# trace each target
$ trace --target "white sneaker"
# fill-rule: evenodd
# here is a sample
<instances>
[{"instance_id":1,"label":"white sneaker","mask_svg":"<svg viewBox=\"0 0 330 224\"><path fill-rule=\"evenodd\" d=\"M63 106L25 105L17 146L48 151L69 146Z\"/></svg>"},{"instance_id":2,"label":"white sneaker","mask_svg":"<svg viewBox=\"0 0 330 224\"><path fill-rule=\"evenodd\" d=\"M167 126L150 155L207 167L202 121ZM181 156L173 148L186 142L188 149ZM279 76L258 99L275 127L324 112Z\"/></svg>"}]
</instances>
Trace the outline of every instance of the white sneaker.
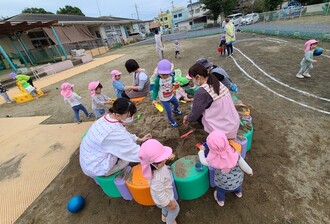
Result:
<instances>
[{"instance_id":1,"label":"white sneaker","mask_svg":"<svg viewBox=\"0 0 330 224\"><path fill-rule=\"evenodd\" d=\"M296 77L302 79L304 78L304 76L300 74L297 74Z\"/></svg>"},{"instance_id":2,"label":"white sneaker","mask_svg":"<svg viewBox=\"0 0 330 224\"><path fill-rule=\"evenodd\" d=\"M224 205L224 201L219 201L217 198L217 192L215 189L214 194L214 198L216 202L217 202L220 207L223 207Z\"/></svg>"},{"instance_id":3,"label":"white sneaker","mask_svg":"<svg viewBox=\"0 0 330 224\"><path fill-rule=\"evenodd\" d=\"M310 78L312 76L308 73L303 73L303 76L306 77Z\"/></svg>"}]
</instances>

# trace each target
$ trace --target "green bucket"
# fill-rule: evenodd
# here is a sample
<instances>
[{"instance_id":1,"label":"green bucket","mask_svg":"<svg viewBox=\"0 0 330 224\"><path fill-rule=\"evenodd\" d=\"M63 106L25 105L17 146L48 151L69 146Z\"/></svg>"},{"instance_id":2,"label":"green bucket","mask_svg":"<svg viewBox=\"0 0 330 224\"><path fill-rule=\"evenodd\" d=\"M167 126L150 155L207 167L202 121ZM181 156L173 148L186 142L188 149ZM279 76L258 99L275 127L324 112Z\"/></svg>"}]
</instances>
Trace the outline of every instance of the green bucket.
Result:
<instances>
[{"instance_id":1,"label":"green bucket","mask_svg":"<svg viewBox=\"0 0 330 224\"><path fill-rule=\"evenodd\" d=\"M192 200L200 197L206 193L209 187L209 182L208 167L202 166L198 171L195 167L196 162L199 162L197 155L186 156L181 158L175 162L171 166L173 175L179 198L183 200Z\"/></svg>"},{"instance_id":2,"label":"green bucket","mask_svg":"<svg viewBox=\"0 0 330 224\"><path fill-rule=\"evenodd\" d=\"M98 182L105 194L109 196L110 197L114 198L118 198L122 197L116 186L114 182L115 177L121 173L121 170L109 176L100 176L96 177L97 182Z\"/></svg>"},{"instance_id":3,"label":"green bucket","mask_svg":"<svg viewBox=\"0 0 330 224\"><path fill-rule=\"evenodd\" d=\"M247 131L247 132L243 134L244 136L247 140L247 146L246 150L247 152L251 149L252 143L253 134L254 130L252 126L252 129Z\"/></svg>"}]
</instances>

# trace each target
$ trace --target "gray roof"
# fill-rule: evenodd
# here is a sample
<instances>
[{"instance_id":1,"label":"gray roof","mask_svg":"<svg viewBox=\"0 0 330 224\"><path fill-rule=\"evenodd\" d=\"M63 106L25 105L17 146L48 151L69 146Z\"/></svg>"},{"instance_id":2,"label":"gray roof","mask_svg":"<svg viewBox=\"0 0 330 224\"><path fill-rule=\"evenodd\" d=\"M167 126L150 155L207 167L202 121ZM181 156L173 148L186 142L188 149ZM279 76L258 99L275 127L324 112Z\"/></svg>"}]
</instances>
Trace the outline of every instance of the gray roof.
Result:
<instances>
[{"instance_id":1,"label":"gray roof","mask_svg":"<svg viewBox=\"0 0 330 224\"><path fill-rule=\"evenodd\" d=\"M60 14L38 14L26 13L22 13L4 20L2 21L15 22L25 22L45 21L43 22L50 21L58 21L58 23L67 23L65 22L79 23L86 22L87 24L94 23L101 23L120 24L124 24L137 22L141 22L140 20L136 20L127 18L111 17L107 17L105 16L97 18L91 17L74 15Z\"/></svg>"},{"instance_id":2,"label":"gray roof","mask_svg":"<svg viewBox=\"0 0 330 224\"><path fill-rule=\"evenodd\" d=\"M26 13L22 13L5 20L12 22L19 22L28 21L26 22L33 21L50 21L52 20L63 21L104 21L104 19L90 17L74 15L58 14L38 14Z\"/></svg>"}]
</instances>

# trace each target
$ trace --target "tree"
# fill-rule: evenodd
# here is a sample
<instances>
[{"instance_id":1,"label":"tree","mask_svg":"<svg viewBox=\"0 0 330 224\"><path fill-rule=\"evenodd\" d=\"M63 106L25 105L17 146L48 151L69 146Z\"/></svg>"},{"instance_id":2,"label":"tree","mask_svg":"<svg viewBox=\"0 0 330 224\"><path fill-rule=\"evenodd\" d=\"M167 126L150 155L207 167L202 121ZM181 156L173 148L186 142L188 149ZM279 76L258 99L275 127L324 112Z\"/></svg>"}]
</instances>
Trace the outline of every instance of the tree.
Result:
<instances>
[{"instance_id":1,"label":"tree","mask_svg":"<svg viewBox=\"0 0 330 224\"><path fill-rule=\"evenodd\" d=\"M59 8L59 10L57 10L56 14L62 14L77 15L85 16L82 12L78 7L68 6L70 5L65 5L65 7L63 8Z\"/></svg>"},{"instance_id":2,"label":"tree","mask_svg":"<svg viewBox=\"0 0 330 224\"><path fill-rule=\"evenodd\" d=\"M203 8L209 9L211 13L215 24L216 24L217 18L219 17L220 13L224 13L226 15L230 14L233 9L238 5L238 0L201 0L200 2L204 4L206 6Z\"/></svg>"},{"instance_id":3,"label":"tree","mask_svg":"<svg viewBox=\"0 0 330 224\"><path fill-rule=\"evenodd\" d=\"M51 12L49 12L42 8L38 8L33 7L29 8L24 8L26 9L22 10L22 13L26 13L41 14L54 14Z\"/></svg>"},{"instance_id":4,"label":"tree","mask_svg":"<svg viewBox=\"0 0 330 224\"><path fill-rule=\"evenodd\" d=\"M282 4L283 1L281 0L265 0L264 3L264 10L267 11L272 11L277 10L278 6Z\"/></svg>"}]
</instances>

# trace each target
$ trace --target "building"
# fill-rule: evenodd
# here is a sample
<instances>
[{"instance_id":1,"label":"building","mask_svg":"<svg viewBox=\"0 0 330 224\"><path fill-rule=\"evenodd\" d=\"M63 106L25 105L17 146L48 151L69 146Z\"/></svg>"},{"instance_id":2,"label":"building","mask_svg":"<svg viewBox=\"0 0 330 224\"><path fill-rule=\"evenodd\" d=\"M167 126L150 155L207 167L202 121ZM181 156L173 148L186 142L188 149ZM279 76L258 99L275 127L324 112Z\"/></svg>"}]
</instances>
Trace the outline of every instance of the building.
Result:
<instances>
[{"instance_id":1,"label":"building","mask_svg":"<svg viewBox=\"0 0 330 224\"><path fill-rule=\"evenodd\" d=\"M212 23L213 23L213 21L210 17L210 12L209 10L204 8L205 5L197 1L198 2L191 3L187 5L188 17L187 19L177 22L178 29L181 30L188 30L203 29L207 24Z\"/></svg>"},{"instance_id":2,"label":"building","mask_svg":"<svg viewBox=\"0 0 330 224\"><path fill-rule=\"evenodd\" d=\"M103 17L97 18L73 15L53 14L25 14L23 13L4 20L0 21L0 41L1 59L4 68L12 67L14 71L16 66L20 66L20 64L31 65L63 60L68 58L72 50L77 49L82 49L89 50L92 55L104 53L109 50L110 46L127 43L129 39L129 33L139 29L139 26L142 21L130 19L114 17ZM9 63L10 59L15 60L17 63L13 66L13 63ZM9 58L6 60L2 59Z\"/></svg>"},{"instance_id":3,"label":"building","mask_svg":"<svg viewBox=\"0 0 330 224\"><path fill-rule=\"evenodd\" d=\"M168 29L172 29L172 13L168 10L166 11L161 11L158 15L158 21L159 21L161 26L163 30L167 31Z\"/></svg>"},{"instance_id":4,"label":"building","mask_svg":"<svg viewBox=\"0 0 330 224\"><path fill-rule=\"evenodd\" d=\"M173 18L172 19L172 23L174 28L178 27L178 23L188 19L188 9L184 7L177 7L171 10Z\"/></svg>"}]
</instances>

